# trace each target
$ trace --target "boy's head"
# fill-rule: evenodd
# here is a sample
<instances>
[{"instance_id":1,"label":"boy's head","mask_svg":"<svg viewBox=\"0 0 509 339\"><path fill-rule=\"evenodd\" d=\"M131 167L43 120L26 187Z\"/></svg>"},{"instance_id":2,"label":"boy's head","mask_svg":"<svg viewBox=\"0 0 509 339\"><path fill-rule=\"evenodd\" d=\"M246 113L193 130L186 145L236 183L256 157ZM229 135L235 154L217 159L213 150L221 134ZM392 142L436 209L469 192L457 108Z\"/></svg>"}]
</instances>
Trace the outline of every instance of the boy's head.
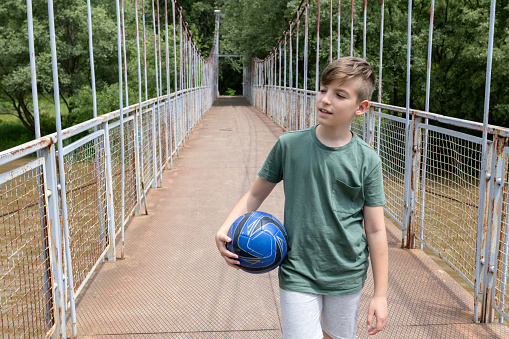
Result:
<instances>
[{"instance_id":1,"label":"boy's head","mask_svg":"<svg viewBox=\"0 0 509 339\"><path fill-rule=\"evenodd\" d=\"M322 73L320 83L322 85L328 85L333 81L337 80L342 83L349 80L353 80L356 84L357 94L357 102L360 102L364 100L370 100L375 87L376 79L375 73L369 64L363 59L355 57L343 57L334 61L327 66Z\"/></svg>"}]
</instances>

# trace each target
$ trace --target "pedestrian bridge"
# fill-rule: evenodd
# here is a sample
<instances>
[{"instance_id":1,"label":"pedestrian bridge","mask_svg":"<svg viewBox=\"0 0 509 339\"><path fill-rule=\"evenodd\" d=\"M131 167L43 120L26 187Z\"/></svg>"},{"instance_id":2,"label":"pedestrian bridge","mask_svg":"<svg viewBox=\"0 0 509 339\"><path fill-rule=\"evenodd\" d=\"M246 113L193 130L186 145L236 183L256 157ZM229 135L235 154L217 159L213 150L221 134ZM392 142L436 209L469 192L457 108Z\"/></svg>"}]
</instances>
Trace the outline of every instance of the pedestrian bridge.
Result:
<instances>
[{"instance_id":1,"label":"pedestrian bridge","mask_svg":"<svg viewBox=\"0 0 509 339\"><path fill-rule=\"evenodd\" d=\"M127 338L281 338L277 272L254 275L229 268L217 252L214 235L234 204L248 190L276 138L286 131L306 128L316 123L314 102L320 68L333 59L333 37L339 45L334 54L340 56L340 34L333 34L334 19L342 12L329 1L330 37L319 36L320 1L302 1L278 44L264 60L255 59L244 70L244 97L218 97L219 18L217 14L213 49L206 60L199 54L177 0L161 14L151 2L154 58L151 80L157 97L148 99L145 10L151 7L142 0L142 25L138 28L138 3L131 7L136 24L136 38L137 84L128 83L124 25L124 2L117 1L119 109L97 117L94 72L91 72L94 111L93 118L63 131L61 125L59 82L53 19L53 0L48 0L48 11L57 133L41 136L37 124L35 140L0 153L0 311L2 338L40 337ZM382 159L386 199L385 211L389 245L389 321L379 338L509 338L509 133L509 129L488 124L490 76L486 78L485 114L483 123L458 119L410 108L410 69L411 51L408 47L406 108L383 104L381 79L378 86L378 101L373 101L365 115L355 119L351 130L373 147ZM34 121L38 121L37 81L33 45L31 1L27 1ZM365 327L367 307L373 288L370 272L362 295L357 338L368 337ZM283 219L284 195L280 184L260 208ZM384 2L382 1L380 57L366 56L366 38L363 42L363 58L379 61L379 80L382 76ZM138 87L138 96L134 105L123 90ZM352 9L350 56L354 54ZM329 43L328 55L319 54L326 39ZM488 47L487 75L491 74L491 52ZM411 9L407 46L411 45ZM493 40L493 17L490 21L490 44ZM91 18L89 14L89 41L92 46ZM90 48L91 70L95 69L93 52ZM429 85L431 63L427 61L427 81ZM311 26L308 21L310 15L318 15ZM308 60L316 52L315 66ZM164 54L166 75L161 72ZM161 29L166 36L161 46ZM311 34L317 46L309 44ZM431 19L429 47L433 28Z\"/></svg>"}]
</instances>

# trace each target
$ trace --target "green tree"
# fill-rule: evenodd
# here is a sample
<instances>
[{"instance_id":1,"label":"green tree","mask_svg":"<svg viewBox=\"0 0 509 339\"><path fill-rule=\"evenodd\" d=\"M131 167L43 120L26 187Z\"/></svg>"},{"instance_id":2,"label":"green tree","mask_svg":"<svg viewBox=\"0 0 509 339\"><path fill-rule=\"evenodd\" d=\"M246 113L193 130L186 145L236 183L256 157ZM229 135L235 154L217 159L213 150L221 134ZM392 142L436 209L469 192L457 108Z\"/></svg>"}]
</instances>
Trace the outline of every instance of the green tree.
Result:
<instances>
[{"instance_id":1,"label":"green tree","mask_svg":"<svg viewBox=\"0 0 509 339\"><path fill-rule=\"evenodd\" d=\"M0 3L0 113L16 115L25 127L33 132L35 128L32 106L26 6L26 2L22 0L7 0ZM70 100L83 86L90 83L90 70L88 44L87 10L85 1L72 1L58 0L54 2L57 56L59 67L59 76L60 98L68 111L72 111ZM115 47L116 36L111 33L116 31L116 23L99 2L92 6L94 43L94 55L97 73L101 75L101 81L111 82L114 74L112 64L116 62ZM33 17L37 81L40 96L52 101L53 84L47 14L47 5L43 2L33 2Z\"/></svg>"}]
</instances>

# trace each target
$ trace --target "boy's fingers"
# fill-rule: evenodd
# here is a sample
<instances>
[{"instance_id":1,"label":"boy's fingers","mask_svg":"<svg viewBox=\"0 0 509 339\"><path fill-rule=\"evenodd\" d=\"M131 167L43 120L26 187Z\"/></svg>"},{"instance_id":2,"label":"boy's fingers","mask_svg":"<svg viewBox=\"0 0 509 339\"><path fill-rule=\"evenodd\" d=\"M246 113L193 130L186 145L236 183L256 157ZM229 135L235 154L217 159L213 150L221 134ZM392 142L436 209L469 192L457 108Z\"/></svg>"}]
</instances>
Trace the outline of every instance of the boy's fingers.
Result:
<instances>
[{"instance_id":1,"label":"boy's fingers","mask_svg":"<svg viewBox=\"0 0 509 339\"><path fill-rule=\"evenodd\" d=\"M368 332L370 328L371 327L374 313L370 307L368 310L367 322Z\"/></svg>"}]
</instances>

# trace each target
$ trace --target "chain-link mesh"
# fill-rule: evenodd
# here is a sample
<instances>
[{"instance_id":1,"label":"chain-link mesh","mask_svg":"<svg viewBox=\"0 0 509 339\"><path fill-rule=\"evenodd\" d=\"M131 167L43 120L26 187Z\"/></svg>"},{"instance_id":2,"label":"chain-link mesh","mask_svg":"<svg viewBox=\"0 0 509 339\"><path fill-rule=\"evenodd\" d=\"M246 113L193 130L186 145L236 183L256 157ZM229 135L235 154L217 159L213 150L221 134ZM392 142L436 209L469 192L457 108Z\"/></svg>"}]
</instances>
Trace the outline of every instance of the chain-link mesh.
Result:
<instances>
[{"instance_id":1,"label":"chain-link mesh","mask_svg":"<svg viewBox=\"0 0 509 339\"><path fill-rule=\"evenodd\" d=\"M172 136L173 144L173 150L176 151L179 146L179 135L180 131L179 118L179 106L176 94L174 100L173 98L173 103L172 107L174 111L172 115L173 123L173 128L174 132Z\"/></svg>"},{"instance_id":2,"label":"chain-link mesh","mask_svg":"<svg viewBox=\"0 0 509 339\"><path fill-rule=\"evenodd\" d=\"M360 139L363 139L364 138L363 131L363 117L361 116L356 116L352 122L351 127L351 131L357 135Z\"/></svg>"},{"instance_id":3,"label":"chain-link mesh","mask_svg":"<svg viewBox=\"0 0 509 339\"><path fill-rule=\"evenodd\" d=\"M43 180L43 168L42 162L34 168L25 170L4 181L0 180L0 260L2 264L0 268L0 305L2 338L44 337L54 324L54 309L52 290L53 286L50 265L47 216L44 193L45 187Z\"/></svg>"},{"instance_id":4,"label":"chain-link mesh","mask_svg":"<svg viewBox=\"0 0 509 339\"><path fill-rule=\"evenodd\" d=\"M121 228L121 213L122 167L122 161L124 161L124 208L125 222L137 203L136 188L135 156L134 143L134 121L130 120L124 123L124 158L122 159L121 153L120 125L110 128L109 132L111 160L114 208L115 212L114 216L115 220L115 232L118 233Z\"/></svg>"},{"instance_id":5,"label":"chain-link mesh","mask_svg":"<svg viewBox=\"0 0 509 339\"><path fill-rule=\"evenodd\" d=\"M69 233L69 243L72 263L74 290L78 289L106 248L109 244L107 214L105 154L104 145L104 135L100 135L64 155L64 163L66 182L66 197Z\"/></svg>"},{"instance_id":6,"label":"chain-link mesh","mask_svg":"<svg viewBox=\"0 0 509 339\"><path fill-rule=\"evenodd\" d=\"M437 251L453 266L466 277L468 283L473 286L475 279L475 264L477 229L479 190L479 183L482 149L478 142L466 140L460 136L454 136L452 132L445 130L440 132L429 130L427 138L425 132L422 133L422 149L426 148L426 159L423 151L421 155L421 167L420 182L416 189L415 233L418 239ZM425 180L423 193L422 180Z\"/></svg>"},{"instance_id":7,"label":"chain-link mesh","mask_svg":"<svg viewBox=\"0 0 509 339\"><path fill-rule=\"evenodd\" d=\"M160 133L160 140L161 148L160 153L161 151L161 157L162 167L164 167L166 162L167 156L167 139L166 134L167 130L166 119L166 103L161 103L159 107L160 111L159 119Z\"/></svg>"},{"instance_id":8,"label":"chain-link mesh","mask_svg":"<svg viewBox=\"0 0 509 339\"><path fill-rule=\"evenodd\" d=\"M153 113L153 109L149 109L142 114L143 144L143 163L144 187L146 191L154 179L153 166L153 137L152 139L153 131L153 122L152 117Z\"/></svg>"},{"instance_id":9,"label":"chain-link mesh","mask_svg":"<svg viewBox=\"0 0 509 339\"><path fill-rule=\"evenodd\" d=\"M375 136L374 148L377 150L382 161L384 190L387 202L385 208L387 212L391 215L395 222L401 226L403 219L404 193L405 154L405 122L387 115L382 115L379 120L376 115ZM358 129L362 135L362 120L360 116L357 120Z\"/></svg>"},{"instance_id":10,"label":"chain-link mesh","mask_svg":"<svg viewBox=\"0 0 509 339\"><path fill-rule=\"evenodd\" d=\"M161 106L156 104L154 107L155 121L156 125L155 130L155 144L156 156L155 161L156 173L157 177L159 174L161 161L161 147L164 147L164 142L161 133L163 129L163 128L160 123L161 123L161 117L162 113L161 110ZM157 178L156 179L156 184L157 182Z\"/></svg>"},{"instance_id":11,"label":"chain-link mesh","mask_svg":"<svg viewBox=\"0 0 509 339\"><path fill-rule=\"evenodd\" d=\"M500 232L498 245L497 266L497 272L495 284L495 291L494 303L499 310L499 313L504 315L507 321L509 321L509 287L508 289L509 279L509 155L505 157L505 166L504 181L505 183L502 190L501 208L500 227Z\"/></svg>"}]
</instances>

